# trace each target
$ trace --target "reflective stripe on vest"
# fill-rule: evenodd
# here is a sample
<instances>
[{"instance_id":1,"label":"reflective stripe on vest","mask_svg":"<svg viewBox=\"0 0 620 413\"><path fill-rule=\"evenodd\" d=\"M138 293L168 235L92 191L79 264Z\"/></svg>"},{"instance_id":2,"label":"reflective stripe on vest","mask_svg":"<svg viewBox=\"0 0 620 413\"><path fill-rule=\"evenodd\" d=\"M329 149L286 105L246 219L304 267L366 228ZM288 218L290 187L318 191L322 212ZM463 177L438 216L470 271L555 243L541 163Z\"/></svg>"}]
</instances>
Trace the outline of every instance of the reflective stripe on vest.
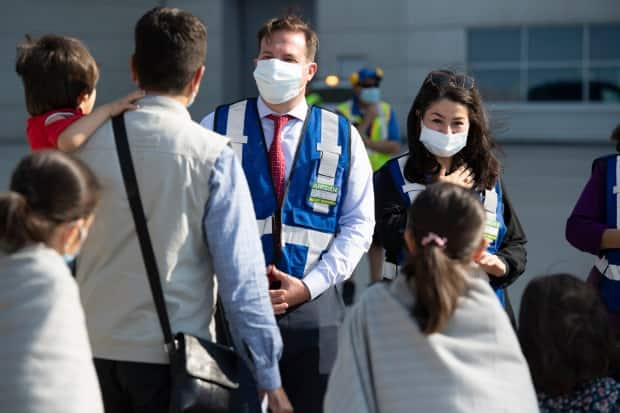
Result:
<instances>
[{"instance_id":1,"label":"reflective stripe on vest","mask_svg":"<svg viewBox=\"0 0 620 413\"><path fill-rule=\"evenodd\" d=\"M338 131L339 123L337 114L327 111L321 111L321 134L317 148L321 155L317 178L317 182L325 185L334 186L337 168L339 161L342 149L338 144ZM320 212L325 214L329 212L329 205L317 203L313 203L313 208L315 212Z\"/></svg>"},{"instance_id":2,"label":"reflective stripe on vest","mask_svg":"<svg viewBox=\"0 0 620 413\"><path fill-rule=\"evenodd\" d=\"M243 156L243 144L246 144L248 137L243 134L247 101L244 100L231 105L230 105L228 114L227 125L225 135L230 139L231 145L240 162L242 162Z\"/></svg>"},{"instance_id":3,"label":"reflective stripe on vest","mask_svg":"<svg viewBox=\"0 0 620 413\"><path fill-rule=\"evenodd\" d=\"M384 260L382 266L382 277L385 279L392 280L396 278L400 271L400 266Z\"/></svg>"},{"instance_id":4,"label":"reflective stripe on vest","mask_svg":"<svg viewBox=\"0 0 620 413\"><path fill-rule=\"evenodd\" d=\"M287 244L304 247L308 249L306 261L303 273L305 276L318 262L322 253L326 251L330 245L334 237L334 234L317 231L305 228L282 225L282 248Z\"/></svg>"},{"instance_id":5,"label":"reflective stripe on vest","mask_svg":"<svg viewBox=\"0 0 620 413\"><path fill-rule=\"evenodd\" d=\"M407 180L404 176L404 170L406 163L408 159L408 156L405 156L398 158L399 169L404 183L400 188L402 193L407 195L409 199L409 207L418 195L425 189L425 185L417 183L413 183Z\"/></svg>"},{"instance_id":6,"label":"reflective stripe on vest","mask_svg":"<svg viewBox=\"0 0 620 413\"><path fill-rule=\"evenodd\" d=\"M256 220L267 264L276 264L280 270L301 278L314 268L331 243L338 230L338 221L346 187L350 158L350 125L345 118L326 110L315 107L309 107L304 129L296 151L297 155L291 169L281 210L281 245L274 245L273 232L274 214L278 212L269 168L267 149L264 139L255 98L229 105L223 105L216 109L214 128L217 133L226 133L230 136L247 137L244 142L239 142L242 165L249 185L256 214ZM311 193L319 196L310 201ZM316 189L314 183L325 186ZM319 202L327 199L331 204Z\"/></svg>"},{"instance_id":7,"label":"reflective stripe on vest","mask_svg":"<svg viewBox=\"0 0 620 413\"><path fill-rule=\"evenodd\" d=\"M258 231L260 236L273 234L272 233L273 225L273 216L270 216L264 219L257 219L257 221Z\"/></svg>"}]
</instances>

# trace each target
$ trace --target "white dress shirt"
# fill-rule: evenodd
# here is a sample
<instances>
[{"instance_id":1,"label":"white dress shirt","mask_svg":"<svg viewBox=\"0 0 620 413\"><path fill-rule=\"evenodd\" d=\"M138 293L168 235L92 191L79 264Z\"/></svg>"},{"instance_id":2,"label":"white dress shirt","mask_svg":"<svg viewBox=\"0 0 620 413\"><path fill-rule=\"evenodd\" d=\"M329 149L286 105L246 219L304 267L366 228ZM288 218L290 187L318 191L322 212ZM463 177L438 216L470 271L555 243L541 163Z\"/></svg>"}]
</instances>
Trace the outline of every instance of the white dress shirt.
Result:
<instances>
[{"instance_id":1,"label":"white dress shirt","mask_svg":"<svg viewBox=\"0 0 620 413\"><path fill-rule=\"evenodd\" d=\"M339 221L340 231L336 235L328 250L322 257L316 266L303 279L313 299L330 287L349 278L362 256L370 246L375 223L374 216L374 200L372 171L363 142L356 128L351 127L351 155L349 181ZM292 117L285 125L282 132L282 145L285 161L285 174L288 181L297 148L300 142L302 130L308 109L307 101L303 101L286 114ZM273 140L274 122L266 117L271 114L284 115L271 110L259 96L257 106L267 147L269 149ZM214 125L214 113L212 112L201 121L201 126L213 130Z\"/></svg>"}]
</instances>

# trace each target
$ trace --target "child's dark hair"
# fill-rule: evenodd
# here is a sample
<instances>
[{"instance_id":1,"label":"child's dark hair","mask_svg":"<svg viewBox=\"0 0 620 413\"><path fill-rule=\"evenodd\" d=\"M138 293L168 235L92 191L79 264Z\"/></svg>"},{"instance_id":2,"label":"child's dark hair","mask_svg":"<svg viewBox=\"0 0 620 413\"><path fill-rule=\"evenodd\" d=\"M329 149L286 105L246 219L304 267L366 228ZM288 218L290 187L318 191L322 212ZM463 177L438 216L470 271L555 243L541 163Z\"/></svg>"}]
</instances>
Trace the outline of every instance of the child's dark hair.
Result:
<instances>
[{"instance_id":1,"label":"child's dark hair","mask_svg":"<svg viewBox=\"0 0 620 413\"><path fill-rule=\"evenodd\" d=\"M605 308L596 291L592 286L570 274L554 274L532 280L527 286L523 295L520 309L518 334L523 352L528 362L536 389L552 396L565 394L571 391L578 385L607 375L612 357L613 340Z\"/></svg>"},{"instance_id":2,"label":"child's dark hair","mask_svg":"<svg viewBox=\"0 0 620 413\"><path fill-rule=\"evenodd\" d=\"M136 25L134 34L135 40L135 50L133 58L133 63L137 74L140 87L145 90L163 93L180 93L188 84L196 72L205 62L207 47L207 38L206 27L198 18L187 12L174 8L157 7L148 12L140 18Z\"/></svg>"},{"instance_id":3,"label":"child's dark hair","mask_svg":"<svg viewBox=\"0 0 620 413\"><path fill-rule=\"evenodd\" d=\"M448 323L456 307L457 301L465 289L466 266L470 263L471 256L481 244L483 237L483 228L485 214L479 199L470 191L454 185L445 183L438 183L429 186L416 198L408 213L407 230L415 242L416 250L409 258L403 272L416 299L412 310L412 314L424 334L429 334L442 330Z\"/></svg>"},{"instance_id":4,"label":"child's dark hair","mask_svg":"<svg viewBox=\"0 0 620 413\"><path fill-rule=\"evenodd\" d=\"M16 72L21 77L24 87L27 110L31 116L40 115L53 110L62 109L77 109L79 97L85 93L90 94L95 89L99 74L96 62L86 47L78 40L74 38L50 34L35 40L27 36L25 41L17 46Z\"/></svg>"},{"instance_id":5,"label":"child's dark hair","mask_svg":"<svg viewBox=\"0 0 620 413\"><path fill-rule=\"evenodd\" d=\"M13 173L9 192L0 193L0 249L11 253L31 243L47 243L57 225L88 217L94 210L99 199L100 186L95 176L85 164L67 154L53 150L36 152L22 159Z\"/></svg>"}]
</instances>

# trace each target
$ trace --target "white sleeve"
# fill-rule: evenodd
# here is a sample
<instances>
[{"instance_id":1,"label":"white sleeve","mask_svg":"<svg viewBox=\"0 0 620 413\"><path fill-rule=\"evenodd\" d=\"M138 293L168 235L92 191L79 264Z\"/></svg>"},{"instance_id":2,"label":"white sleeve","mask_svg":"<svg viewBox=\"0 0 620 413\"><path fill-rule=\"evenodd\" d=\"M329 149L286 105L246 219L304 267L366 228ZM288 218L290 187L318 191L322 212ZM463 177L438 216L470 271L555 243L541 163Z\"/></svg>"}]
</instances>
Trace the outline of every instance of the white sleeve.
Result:
<instances>
[{"instance_id":1,"label":"white sleeve","mask_svg":"<svg viewBox=\"0 0 620 413\"><path fill-rule=\"evenodd\" d=\"M214 116L215 112L211 112L201 120L200 125L207 129L212 130L214 130Z\"/></svg>"},{"instance_id":2,"label":"white sleeve","mask_svg":"<svg viewBox=\"0 0 620 413\"><path fill-rule=\"evenodd\" d=\"M348 279L357 265L362 256L370 247L375 224L374 213L374 199L372 169L362 140L356 128L351 126L351 164L347 189L339 221L340 231L336 236L328 250L317 264L303 279L310 292L311 299L315 298L331 286Z\"/></svg>"}]
</instances>

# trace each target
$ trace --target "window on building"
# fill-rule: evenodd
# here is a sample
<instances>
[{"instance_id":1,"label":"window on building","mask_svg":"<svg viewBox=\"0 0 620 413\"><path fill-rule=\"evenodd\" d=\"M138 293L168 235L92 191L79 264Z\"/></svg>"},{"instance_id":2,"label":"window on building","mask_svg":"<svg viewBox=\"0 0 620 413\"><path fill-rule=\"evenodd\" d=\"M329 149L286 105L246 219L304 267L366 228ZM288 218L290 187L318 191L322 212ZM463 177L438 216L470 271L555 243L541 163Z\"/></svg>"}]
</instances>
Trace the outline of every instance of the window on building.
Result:
<instances>
[{"instance_id":1,"label":"window on building","mask_svg":"<svg viewBox=\"0 0 620 413\"><path fill-rule=\"evenodd\" d=\"M488 100L512 102L525 101L553 101L576 102L582 101L605 102L620 102L620 49L616 45L620 35L620 23L554 26L530 26L511 28L482 28L469 30L467 35L468 51L468 68L476 80L484 97Z\"/></svg>"}]
</instances>

